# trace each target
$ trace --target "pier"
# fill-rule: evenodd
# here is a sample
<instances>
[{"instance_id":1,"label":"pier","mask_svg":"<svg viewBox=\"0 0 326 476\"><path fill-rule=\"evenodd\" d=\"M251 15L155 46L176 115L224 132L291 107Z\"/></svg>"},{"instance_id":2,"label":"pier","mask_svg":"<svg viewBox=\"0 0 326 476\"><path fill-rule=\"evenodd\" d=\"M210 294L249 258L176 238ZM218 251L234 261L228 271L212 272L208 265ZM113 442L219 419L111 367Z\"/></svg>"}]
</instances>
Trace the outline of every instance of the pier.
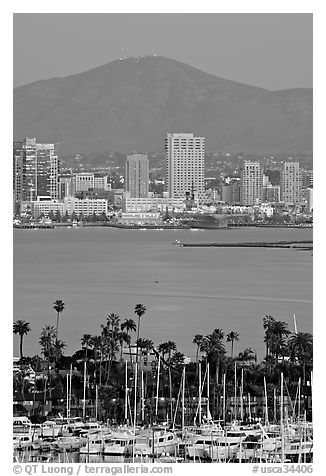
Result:
<instances>
[{"instance_id":1,"label":"pier","mask_svg":"<svg viewBox=\"0 0 326 476\"><path fill-rule=\"evenodd\" d=\"M304 240L288 241L280 240L282 241L268 242L233 242L221 243L217 242L195 243L189 243L177 242L172 244L182 247L237 247L260 248L293 248L309 250L313 249L313 240Z\"/></svg>"}]
</instances>

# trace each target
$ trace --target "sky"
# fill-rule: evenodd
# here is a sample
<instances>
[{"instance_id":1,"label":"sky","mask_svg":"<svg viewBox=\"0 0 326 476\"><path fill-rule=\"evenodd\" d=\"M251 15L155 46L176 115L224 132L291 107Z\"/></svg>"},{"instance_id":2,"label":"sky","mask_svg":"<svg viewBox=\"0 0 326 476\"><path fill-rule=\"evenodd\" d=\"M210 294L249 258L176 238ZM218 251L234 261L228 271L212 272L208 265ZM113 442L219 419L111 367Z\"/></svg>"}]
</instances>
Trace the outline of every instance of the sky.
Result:
<instances>
[{"instance_id":1,"label":"sky","mask_svg":"<svg viewBox=\"0 0 326 476\"><path fill-rule=\"evenodd\" d=\"M312 79L313 14L307 13L140 13L13 13L13 77L14 87L43 79L66 76L79 73L110 62L120 57L123 47L125 56L146 56L154 53L181 61L218 76L228 79L273 90L301 87L312 87Z\"/></svg>"}]
</instances>

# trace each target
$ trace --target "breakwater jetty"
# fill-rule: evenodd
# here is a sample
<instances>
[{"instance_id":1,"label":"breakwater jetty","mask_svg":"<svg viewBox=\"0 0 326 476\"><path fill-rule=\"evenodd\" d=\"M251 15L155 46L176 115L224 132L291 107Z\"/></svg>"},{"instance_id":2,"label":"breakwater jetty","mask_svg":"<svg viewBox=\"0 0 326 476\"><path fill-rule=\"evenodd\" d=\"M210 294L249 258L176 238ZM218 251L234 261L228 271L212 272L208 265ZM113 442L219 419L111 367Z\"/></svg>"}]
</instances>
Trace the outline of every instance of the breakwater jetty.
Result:
<instances>
[{"instance_id":1,"label":"breakwater jetty","mask_svg":"<svg viewBox=\"0 0 326 476\"><path fill-rule=\"evenodd\" d=\"M294 240L290 241L280 240L281 241L267 242L233 242L221 243L217 242L195 243L185 243L177 241L172 244L182 247L237 247L260 248L292 248L309 250L313 249L313 240Z\"/></svg>"}]
</instances>

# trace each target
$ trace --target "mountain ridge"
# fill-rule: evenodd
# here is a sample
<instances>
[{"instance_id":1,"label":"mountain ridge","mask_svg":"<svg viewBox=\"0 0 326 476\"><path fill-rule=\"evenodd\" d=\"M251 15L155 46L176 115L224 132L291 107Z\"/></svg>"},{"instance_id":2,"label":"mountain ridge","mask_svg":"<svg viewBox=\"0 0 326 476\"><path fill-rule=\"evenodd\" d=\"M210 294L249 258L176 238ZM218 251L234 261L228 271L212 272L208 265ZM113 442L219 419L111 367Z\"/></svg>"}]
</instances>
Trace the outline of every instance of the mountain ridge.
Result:
<instances>
[{"instance_id":1,"label":"mountain ridge","mask_svg":"<svg viewBox=\"0 0 326 476\"><path fill-rule=\"evenodd\" d=\"M205 136L207 151L256 153L297 152L312 153L312 90L307 88L297 88L273 91L221 78L175 60L158 56L147 58L130 58L114 61L87 71L62 78L53 78L34 82L14 89L14 139L33 135L43 142L60 142L60 152L65 154L99 152L106 150L128 153L135 150L150 151L163 149L165 133L183 131Z\"/></svg>"}]
</instances>

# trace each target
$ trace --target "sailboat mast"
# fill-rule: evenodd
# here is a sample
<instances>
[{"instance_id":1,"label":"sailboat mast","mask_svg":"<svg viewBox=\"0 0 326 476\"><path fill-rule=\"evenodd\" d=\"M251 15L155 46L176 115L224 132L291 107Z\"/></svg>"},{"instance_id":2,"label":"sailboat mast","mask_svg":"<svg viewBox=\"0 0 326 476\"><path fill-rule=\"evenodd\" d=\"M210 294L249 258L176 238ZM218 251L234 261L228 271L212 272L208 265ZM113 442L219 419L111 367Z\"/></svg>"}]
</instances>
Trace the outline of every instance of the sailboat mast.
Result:
<instances>
[{"instance_id":1,"label":"sailboat mast","mask_svg":"<svg viewBox=\"0 0 326 476\"><path fill-rule=\"evenodd\" d=\"M134 427L134 435L135 433L136 422L137 416L137 378L138 364L136 361L135 368L135 373L134 390Z\"/></svg>"},{"instance_id":2,"label":"sailboat mast","mask_svg":"<svg viewBox=\"0 0 326 476\"><path fill-rule=\"evenodd\" d=\"M297 329L297 325L296 318L295 314L293 315L294 327L294 333L296 334L298 333Z\"/></svg>"},{"instance_id":3,"label":"sailboat mast","mask_svg":"<svg viewBox=\"0 0 326 476\"><path fill-rule=\"evenodd\" d=\"M236 421L237 413L237 391L236 387L237 381L237 371L236 362L235 360L234 367L234 418Z\"/></svg>"},{"instance_id":4,"label":"sailboat mast","mask_svg":"<svg viewBox=\"0 0 326 476\"><path fill-rule=\"evenodd\" d=\"M264 385L265 403L265 424L267 425L269 424L268 411L268 407L267 390L266 382L266 378L264 375Z\"/></svg>"},{"instance_id":5,"label":"sailboat mast","mask_svg":"<svg viewBox=\"0 0 326 476\"><path fill-rule=\"evenodd\" d=\"M243 390L243 375L244 377L243 367L241 370L241 380L240 397L241 401L240 402L241 405L240 409L241 413L241 421L243 421Z\"/></svg>"},{"instance_id":6,"label":"sailboat mast","mask_svg":"<svg viewBox=\"0 0 326 476\"><path fill-rule=\"evenodd\" d=\"M124 416L126 422L128 418L128 368L127 359L125 362L125 414Z\"/></svg>"},{"instance_id":7,"label":"sailboat mast","mask_svg":"<svg viewBox=\"0 0 326 476\"><path fill-rule=\"evenodd\" d=\"M185 420L185 365L183 368L182 391L182 431L184 430Z\"/></svg>"},{"instance_id":8,"label":"sailboat mast","mask_svg":"<svg viewBox=\"0 0 326 476\"><path fill-rule=\"evenodd\" d=\"M155 415L157 418L158 412L158 401L159 385L160 368L160 354L159 356L158 365L157 377L157 381L156 398L156 402Z\"/></svg>"},{"instance_id":9,"label":"sailboat mast","mask_svg":"<svg viewBox=\"0 0 326 476\"><path fill-rule=\"evenodd\" d=\"M284 463L284 437L283 418L283 373L281 373L281 399L280 404L281 408L280 415L281 435L281 462Z\"/></svg>"},{"instance_id":10,"label":"sailboat mast","mask_svg":"<svg viewBox=\"0 0 326 476\"><path fill-rule=\"evenodd\" d=\"M202 413L201 402L202 396L201 379L201 362L199 362L199 425L201 425L202 419Z\"/></svg>"},{"instance_id":11,"label":"sailboat mast","mask_svg":"<svg viewBox=\"0 0 326 476\"><path fill-rule=\"evenodd\" d=\"M86 361L85 359L84 366L84 374L83 391L83 419L85 419L86 407L86 369Z\"/></svg>"},{"instance_id":12,"label":"sailboat mast","mask_svg":"<svg viewBox=\"0 0 326 476\"><path fill-rule=\"evenodd\" d=\"M98 415L98 385L96 385L96 393L95 408L95 418L97 421Z\"/></svg>"},{"instance_id":13,"label":"sailboat mast","mask_svg":"<svg viewBox=\"0 0 326 476\"><path fill-rule=\"evenodd\" d=\"M141 409L142 423L144 423L144 384L143 369L141 372Z\"/></svg>"},{"instance_id":14,"label":"sailboat mast","mask_svg":"<svg viewBox=\"0 0 326 476\"><path fill-rule=\"evenodd\" d=\"M210 419L210 412L209 408L210 396L210 378L209 367L209 363L207 363L207 419Z\"/></svg>"},{"instance_id":15,"label":"sailboat mast","mask_svg":"<svg viewBox=\"0 0 326 476\"><path fill-rule=\"evenodd\" d=\"M224 372L223 377L223 419L224 425L226 422L226 375Z\"/></svg>"}]
</instances>

